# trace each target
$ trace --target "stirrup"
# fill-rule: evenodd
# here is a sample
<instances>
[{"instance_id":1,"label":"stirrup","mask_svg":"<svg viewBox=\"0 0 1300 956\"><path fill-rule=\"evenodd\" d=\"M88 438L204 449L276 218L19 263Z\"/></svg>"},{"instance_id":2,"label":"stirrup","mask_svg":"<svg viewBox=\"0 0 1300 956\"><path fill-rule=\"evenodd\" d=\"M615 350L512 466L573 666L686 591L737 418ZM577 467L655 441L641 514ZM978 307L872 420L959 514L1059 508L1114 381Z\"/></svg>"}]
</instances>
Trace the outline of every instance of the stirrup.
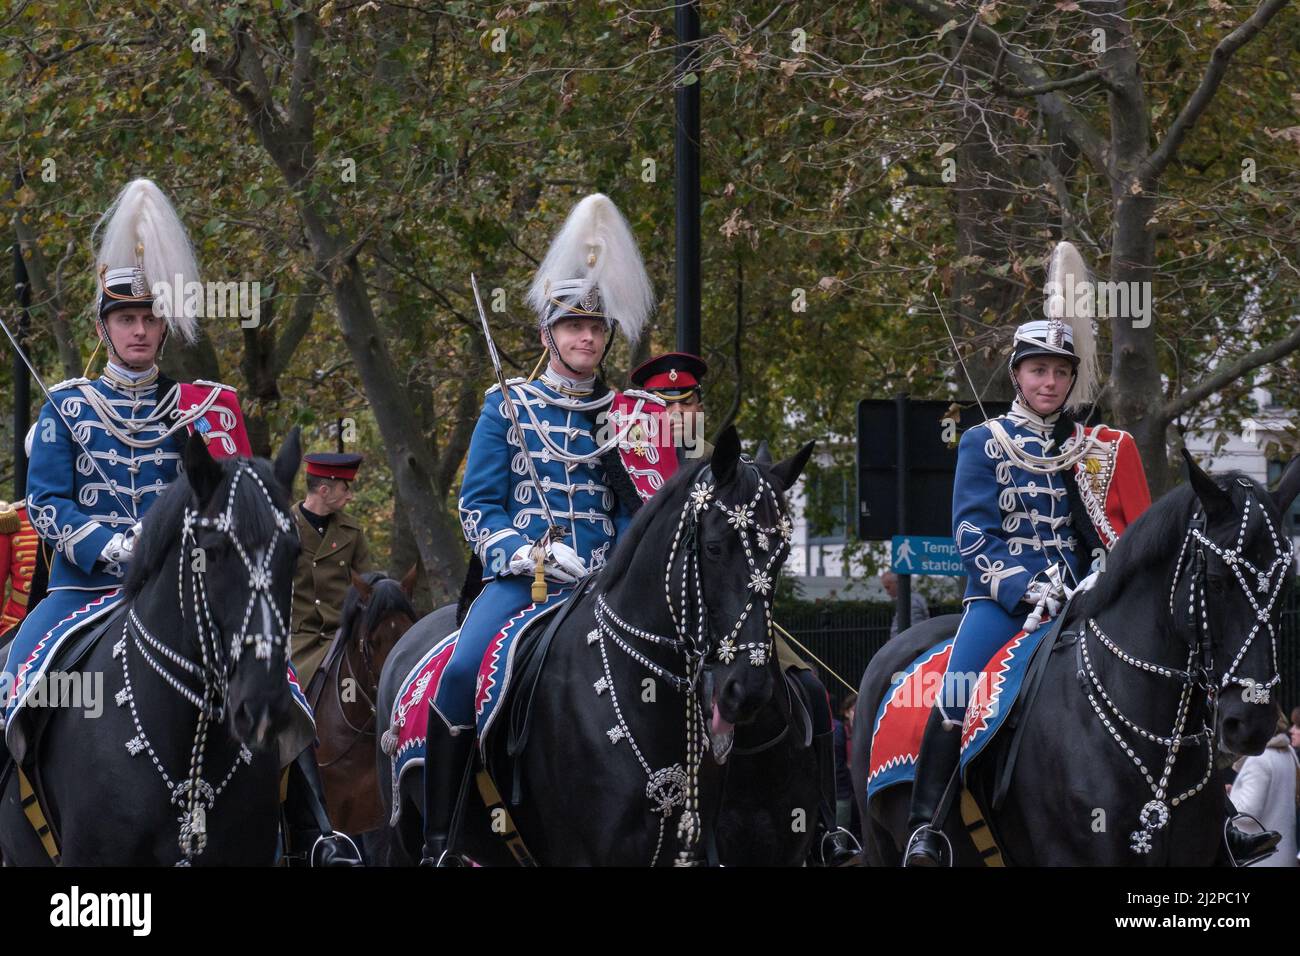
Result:
<instances>
[{"instance_id":1,"label":"stirrup","mask_svg":"<svg viewBox=\"0 0 1300 956\"><path fill-rule=\"evenodd\" d=\"M924 832L932 832L939 837L947 848L947 866L951 868L953 864L953 853L951 843L943 829L932 824L924 824L911 833L903 855L903 866L907 867L913 848ZM939 859L939 864L944 865L942 854Z\"/></svg>"},{"instance_id":2,"label":"stirrup","mask_svg":"<svg viewBox=\"0 0 1300 956\"><path fill-rule=\"evenodd\" d=\"M315 868L320 866L317 851L323 842L344 841L350 846L357 860L363 862L364 860L355 842L345 833L335 830L328 834L322 834L318 836L307 856L308 867Z\"/></svg>"},{"instance_id":3,"label":"stirrup","mask_svg":"<svg viewBox=\"0 0 1300 956\"><path fill-rule=\"evenodd\" d=\"M453 852L449 849L444 849L435 860L425 855L419 862L419 866L425 868L463 868L469 865L465 857Z\"/></svg>"},{"instance_id":4,"label":"stirrup","mask_svg":"<svg viewBox=\"0 0 1300 956\"><path fill-rule=\"evenodd\" d=\"M829 840L832 852L843 849L845 851L852 850L853 861L860 860L862 852L862 846L856 837L849 829L837 826L834 830L828 829L822 833L819 849L819 856L823 865L828 865L827 862L830 858L827 852L827 845ZM834 841L842 833L849 843L842 848ZM852 861L836 865L841 866L853 865Z\"/></svg>"},{"instance_id":5,"label":"stirrup","mask_svg":"<svg viewBox=\"0 0 1300 956\"><path fill-rule=\"evenodd\" d=\"M1243 836L1250 837L1263 835L1277 832L1267 830L1259 820L1250 813L1239 812L1234 815L1225 819L1223 827L1223 843L1232 867L1245 867L1254 865L1266 859L1275 853L1280 840L1274 840L1271 846L1265 851L1239 861L1233 855L1232 846L1229 835L1234 826L1235 821L1239 819L1247 819L1255 823L1260 829L1260 834L1251 834L1236 828Z\"/></svg>"}]
</instances>

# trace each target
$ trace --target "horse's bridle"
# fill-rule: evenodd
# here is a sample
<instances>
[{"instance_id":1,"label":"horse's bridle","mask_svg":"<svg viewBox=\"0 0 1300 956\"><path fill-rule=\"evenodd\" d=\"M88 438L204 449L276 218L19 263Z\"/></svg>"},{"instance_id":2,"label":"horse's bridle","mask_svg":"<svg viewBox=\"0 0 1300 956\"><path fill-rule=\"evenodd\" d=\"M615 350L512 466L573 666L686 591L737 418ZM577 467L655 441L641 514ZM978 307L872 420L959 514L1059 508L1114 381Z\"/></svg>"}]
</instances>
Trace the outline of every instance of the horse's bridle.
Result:
<instances>
[{"instance_id":1,"label":"horse's bridle","mask_svg":"<svg viewBox=\"0 0 1300 956\"><path fill-rule=\"evenodd\" d=\"M280 536L289 534L293 527L290 517L277 507L273 497L257 473L246 463L240 461L229 486L224 509L213 517L202 516L197 509L186 506L182 522L182 545L178 567L183 577L190 555L185 543L199 549L195 528L214 529L230 542L248 573L249 594L239 629L230 635L228 652L224 654L220 639L220 630L213 619L208 598L205 572L193 571L191 575L191 589L204 669L219 696L223 707L229 680L243 646L254 645L256 659L270 661L273 648L285 646L288 628L270 593L272 584L270 567ZM245 475L256 484L274 516L275 527L266 550L254 560L249 554L235 532L234 504L239 483ZM249 625L261 597L273 616L276 633L268 634L249 630Z\"/></svg>"},{"instance_id":2,"label":"horse's bridle","mask_svg":"<svg viewBox=\"0 0 1300 956\"><path fill-rule=\"evenodd\" d=\"M184 857L178 865L188 865L206 846L206 815L242 763L251 763L252 753L243 745L224 779L215 787L202 778L209 724L224 719L228 687L242 646L254 645L257 660L271 660L271 651L287 642L287 629L278 607L271 599L270 562L281 534L288 534L293 526L289 516L280 510L260 477L246 462L239 461L230 484L223 510L213 517L203 517L198 509L187 504L183 514L178 563L178 600L183 629L187 618L185 601L187 568L193 600L193 616L201 660L193 662L148 631L132 607L123 624L123 636L113 649L113 657L122 656L124 688L117 698L118 706L129 705L137 736L126 743L131 755L147 752L175 803L185 802L180 820L179 845ZM172 781L150 743L139 718L130 681L125 642L129 633L143 659L165 682L199 711L186 780ZM220 631L212 616L206 583L206 563L194 566L200 555L195 528L213 529L228 538L249 574L249 598L239 630L230 635L229 647L222 643ZM273 514L276 528L264 553L254 562L236 535L234 505L239 482L245 474L258 486ZM270 635L249 631L249 623L262 595L279 631ZM203 682L201 696L169 672L148 648Z\"/></svg>"},{"instance_id":3,"label":"horse's bridle","mask_svg":"<svg viewBox=\"0 0 1300 956\"><path fill-rule=\"evenodd\" d=\"M675 636L659 635L626 623L601 594L595 606L596 628L588 634L588 644L599 644L604 674L595 684L597 695L608 692L618 723L607 732L612 745L625 738L647 776L647 794L653 812L660 814L659 837L650 865L655 865L662 847L665 823L675 808L682 807L676 835L683 847L674 863L692 866L696 847L702 833L699 808L699 770L707 740L697 684L707 662L714 659L727 665L747 650L751 666L766 667L772 655L771 591L775 588L771 572L788 553L793 527L782 506L783 498L759 472L759 486L752 500L731 509L713 496L716 488L711 465L706 464L699 472L680 516L665 570L664 591ZM606 639L684 695L686 706L686 764L654 770L636 743L618 702L606 649ZM715 507L724 513L740 537L750 570L750 598L731 630L716 646L712 643L701 570L703 541L700 532L701 515ZM684 676L658 664L630 645L633 638L666 647L682 655L687 666ZM757 599L762 603L767 626L765 641L738 645L736 640ZM766 495L781 519L769 529L754 523L755 511ZM754 557L755 548L770 555L761 569ZM674 604L674 584L680 603Z\"/></svg>"},{"instance_id":4,"label":"horse's bridle","mask_svg":"<svg viewBox=\"0 0 1300 956\"><path fill-rule=\"evenodd\" d=\"M1235 546L1231 550L1220 546L1205 534L1206 516L1198 509L1189 523L1172 576L1169 598L1170 619L1177 624L1176 598L1185 570L1189 568L1187 615L1191 630L1187 637L1188 659L1185 671L1131 657L1113 642L1090 617L1080 631L1077 647L1081 685L1103 725L1145 777L1155 797L1144 805L1139 815L1140 828L1130 833L1130 849L1139 855L1151 852L1153 835L1167 825L1173 808L1200 792L1209 782L1213 769L1213 744L1218 732L1217 710L1220 693L1232 683L1242 687L1243 702L1254 704L1268 704L1271 688L1281 682L1277 664L1276 634L1270 615L1284 589L1293 554L1289 541L1284 549L1267 510L1248 492ZM1111 654L1136 669L1180 681L1183 685L1173 729L1166 738L1139 727L1120 711L1103 687L1088 650L1088 636L1095 636ZM1256 622L1229 667L1217 676L1212 652L1216 643L1210 627L1205 590L1208 549L1229 566L1256 614ZM1206 748L1206 770L1198 783L1170 799L1167 789L1179 751L1202 740ZM1259 509L1278 555L1266 570L1257 568L1242 555L1252 504ZM1263 623L1270 633L1274 675L1266 684L1235 674ZM1121 733L1120 725L1167 749L1162 772L1157 783L1142 759ZM1201 687L1209 709L1200 732L1184 735L1192 698L1192 690ZM1261 606L1255 593L1268 594L1268 601ZM1246 570L1255 577L1254 588L1247 579ZM1239 484L1249 489L1252 485L1238 477Z\"/></svg>"},{"instance_id":5,"label":"horse's bridle","mask_svg":"<svg viewBox=\"0 0 1300 956\"><path fill-rule=\"evenodd\" d=\"M1217 704L1218 695L1231 684L1241 686L1243 699L1247 703L1268 704L1272 688L1281 683L1277 649L1277 634L1272 622L1272 612L1286 584L1286 574L1292 564L1293 550L1288 540L1285 548L1267 511L1248 491L1235 546L1231 549L1220 546L1205 534L1205 515L1198 509L1191 522L1181 548L1170 591L1169 606L1171 617L1176 613L1176 597L1184 569L1190 565L1187 612L1192 631L1189 643L1199 659L1200 679L1212 703ZM1214 637L1211 633L1205 592L1207 551L1213 552L1229 567L1256 615L1256 621L1229 666L1216 678L1213 656ZM1257 568L1243 556L1243 547L1252 505L1259 510L1274 546L1276 556L1267 569ZM1266 627L1270 638L1273 675L1265 684L1236 673L1262 626ZM1267 602L1261 605L1256 594L1267 594ZM1251 486L1239 477L1238 481L1244 488Z\"/></svg>"},{"instance_id":6,"label":"horse's bridle","mask_svg":"<svg viewBox=\"0 0 1300 956\"><path fill-rule=\"evenodd\" d=\"M370 680L377 689L379 675L375 672L369 633L359 633L357 642L360 647L361 662L366 682L361 679L349 656L350 640L344 644L338 665L334 667L334 680L335 702L344 723L353 736L345 748L337 756L318 762L321 769L331 767L348 755L360 739L377 736L377 704L367 691ZM342 673L345 663L351 675L348 679L354 681L357 690L369 710L369 715L360 728L354 725L347 714L342 685ZM363 631L364 612L368 607L364 600L358 602L355 627L359 632Z\"/></svg>"},{"instance_id":7,"label":"horse's bridle","mask_svg":"<svg viewBox=\"0 0 1300 956\"><path fill-rule=\"evenodd\" d=\"M678 639L688 648L687 658L698 664L713 662L728 664L747 651L751 666L764 667L773 653L771 610L775 581L771 573L788 554L793 527L782 505L782 496L758 472L758 486L751 500L731 508L714 496L716 487L711 465L704 465L691 488L689 504L683 509L670 551L664 582L665 596ZM751 572L747 586L751 594L742 611L723 640L713 643L701 568L703 541L700 532L701 517L713 507L722 512L739 537ZM764 642L736 643L742 629L758 600L762 605L766 625ZM780 517L776 525L765 528L755 522L756 507L766 499ZM678 603L674 605L674 571L681 556L677 585ZM767 552L768 560L760 567L754 551ZM774 548L772 538L779 538Z\"/></svg>"}]
</instances>

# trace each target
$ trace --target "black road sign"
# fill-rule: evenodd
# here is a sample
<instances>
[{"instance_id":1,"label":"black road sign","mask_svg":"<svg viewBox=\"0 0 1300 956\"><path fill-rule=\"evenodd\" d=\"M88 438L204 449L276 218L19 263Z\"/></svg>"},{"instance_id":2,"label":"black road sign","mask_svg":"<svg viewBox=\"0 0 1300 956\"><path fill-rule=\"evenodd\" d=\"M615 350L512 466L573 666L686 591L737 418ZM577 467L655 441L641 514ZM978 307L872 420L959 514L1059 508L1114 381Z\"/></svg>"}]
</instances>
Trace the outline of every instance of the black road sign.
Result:
<instances>
[{"instance_id":1,"label":"black road sign","mask_svg":"<svg viewBox=\"0 0 1300 956\"><path fill-rule=\"evenodd\" d=\"M952 490L957 454L957 444L963 431L985 420L978 406L963 407L951 401L912 400L905 396L900 400L860 400L857 409L858 536L860 540L887 540L898 534L950 536L952 532ZM992 414L1002 414L1003 408L989 409Z\"/></svg>"}]
</instances>

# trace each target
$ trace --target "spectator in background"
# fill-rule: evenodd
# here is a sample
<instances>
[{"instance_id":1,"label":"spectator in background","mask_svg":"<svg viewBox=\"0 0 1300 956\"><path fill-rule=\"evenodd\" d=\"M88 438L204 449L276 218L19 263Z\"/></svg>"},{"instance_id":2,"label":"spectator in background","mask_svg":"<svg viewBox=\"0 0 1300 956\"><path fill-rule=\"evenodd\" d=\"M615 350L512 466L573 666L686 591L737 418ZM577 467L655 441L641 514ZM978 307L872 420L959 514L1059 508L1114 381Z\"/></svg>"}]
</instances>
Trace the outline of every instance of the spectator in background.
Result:
<instances>
[{"instance_id":1,"label":"spectator in background","mask_svg":"<svg viewBox=\"0 0 1300 956\"><path fill-rule=\"evenodd\" d=\"M1296 833L1297 786L1300 781L1300 764L1285 731L1288 723L1279 715L1278 732L1268 743L1262 754L1244 758L1231 790L1231 801L1237 811L1254 816L1266 830L1274 830L1281 834L1281 839L1272 855L1265 858L1258 865L1270 867L1293 867L1298 865Z\"/></svg>"},{"instance_id":2,"label":"spectator in background","mask_svg":"<svg viewBox=\"0 0 1300 956\"><path fill-rule=\"evenodd\" d=\"M911 591L911 625L913 626L929 618L928 608L918 590L914 587ZM898 591L898 575L892 571L886 571L882 576L882 583L891 599L897 603ZM896 637L900 630L901 617L897 606L891 623L890 638Z\"/></svg>"}]
</instances>

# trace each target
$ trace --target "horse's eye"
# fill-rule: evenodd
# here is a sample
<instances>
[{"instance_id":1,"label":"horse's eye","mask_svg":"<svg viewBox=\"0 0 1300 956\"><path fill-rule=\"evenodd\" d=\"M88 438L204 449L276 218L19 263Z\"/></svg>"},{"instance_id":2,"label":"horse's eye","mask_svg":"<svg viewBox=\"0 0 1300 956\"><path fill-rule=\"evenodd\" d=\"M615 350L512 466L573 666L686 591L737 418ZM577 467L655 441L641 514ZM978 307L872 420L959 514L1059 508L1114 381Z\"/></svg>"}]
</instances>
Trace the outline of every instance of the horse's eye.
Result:
<instances>
[{"instance_id":1,"label":"horse's eye","mask_svg":"<svg viewBox=\"0 0 1300 956\"><path fill-rule=\"evenodd\" d=\"M722 551L721 545L716 542L707 542L705 549L707 554L711 557L717 558L721 557Z\"/></svg>"},{"instance_id":2,"label":"horse's eye","mask_svg":"<svg viewBox=\"0 0 1300 956\"><path fill-rule=\"evenodd\" d=\"M1225 580L1221 577L1213 576L1215 577L1210 577L1208 582L1212 592L1216 594L1220 594L1224 593L1225 587Z\"/></svg>"}]
</instances>

